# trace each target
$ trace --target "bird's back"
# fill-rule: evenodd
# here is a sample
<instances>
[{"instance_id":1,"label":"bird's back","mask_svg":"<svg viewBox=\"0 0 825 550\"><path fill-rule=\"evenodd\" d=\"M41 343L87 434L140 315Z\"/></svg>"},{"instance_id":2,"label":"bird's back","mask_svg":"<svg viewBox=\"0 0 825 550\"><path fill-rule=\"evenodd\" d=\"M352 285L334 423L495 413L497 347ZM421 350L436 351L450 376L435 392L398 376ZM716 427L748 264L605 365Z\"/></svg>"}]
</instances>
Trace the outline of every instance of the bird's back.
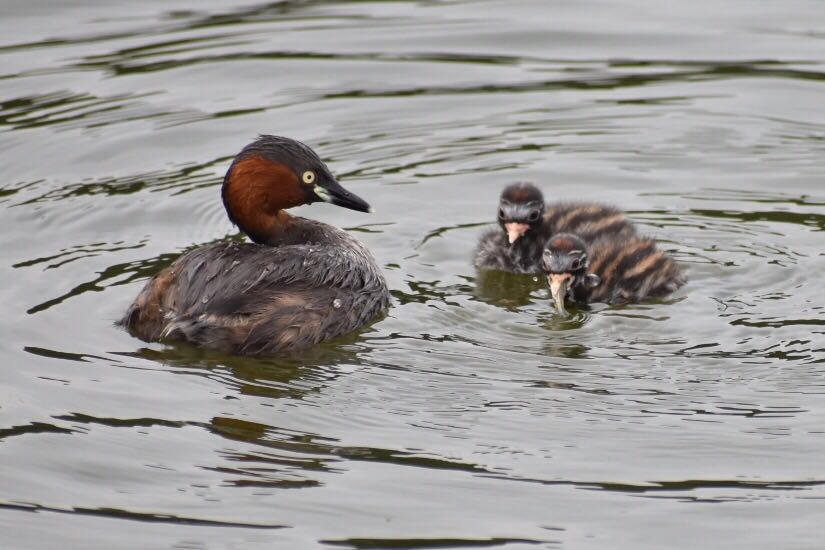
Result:
<instances>
[{"instance_id":1,"label":"bird's back","mask_svg":"<svg viewBox=\"0 0 825 550\"><path fill-rule=\"evenodd\" d=\"M590 202L560 202L547 205L543 218L544 222L535 233L528 233L513 245L508 244L505 232L499 228L490 229L481 235L473 256L474 266L478 269L492 269L520 273L541 273L541 258L547 239L558 233L569 233L577 235L588 244L604 237L621 238L630 238L636 234L635 227L623 211L611 206Z\"/></svg>"},{"instance_id":2,"label":"bird's back","mask_svg":"<svg viewBox=\"0 0 825 550\"><path fill-rule=\"evenodd\" d=\"M363 246L340 230L325 225L325 232L333 231L330 242L276 246L248 243L221 242L203 246L186 254L150 280L120 322L138 336L146 340L183 339L203 347L244 354L270 353L303 349L354 330L373 319L389 306L389 294L385 282L373 258Z\"/></svg>"},{"instance_id":3,"label":"bird's back","mask_svg":"<svg viewBox=\"0 0 825 550\"><path fill-rule=\"evenodd\" d=\"M614 207L604 204L588 202L561 202L547 205L544 216L545 224L549 236L561 233L568 233L576 235L589 244L600 238L608 236L616 238L628 238L636 234L635 228L624 212Z\"/></svg>"},{"instance_id":4,"label":"bird's back","mask_svg":"<svg viewBox=\"0 0 825 550\"><path fill-rule=\"evenodd\" d=\"M601 280L597 286L585 289L583 299L588 302L633 303L649 298L663 297L671 293L684 284L685 278L678 264L664 252L657 248L655 239L637 236L626 239L616 235L610 235L598 239L589 245L589 264L588 272L598 275Z\"/></svg>"}]
</instances>

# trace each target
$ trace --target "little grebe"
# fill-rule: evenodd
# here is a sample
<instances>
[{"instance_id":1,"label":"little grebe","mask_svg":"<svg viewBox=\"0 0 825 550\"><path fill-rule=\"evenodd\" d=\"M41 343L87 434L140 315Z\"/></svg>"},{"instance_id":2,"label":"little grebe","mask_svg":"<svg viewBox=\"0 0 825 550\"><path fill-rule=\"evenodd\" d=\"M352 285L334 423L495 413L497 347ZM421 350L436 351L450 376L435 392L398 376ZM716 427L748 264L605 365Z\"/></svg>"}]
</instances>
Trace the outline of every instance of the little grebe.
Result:
<instances>
[{"instance_id":1,"label":"little grebe","mask_svg":"<svg viewBox=\"0 0 825 550\"><path fill-rule=\"evenodd\" d=\"M646 237L613 235L606 235L589 244L576 235L562 233L552 237L547 244L542 257L542 267L546 274L552 297L559 312L565 312L565 299L577 302L635 303L646 299L666 296L684 284L685 278L675 261L657 248L654 239Z\"/></svg>"},{"instance_id":2,"label":"little grebe","mask_svg":"<svg viewBox=\"0 0 825 550\"><path fill-rule=\"evenodd\" d=\"M282 137L264 135L246 147L233 159L222 184L222 199L230 220L249 236L253 243L219 242L203 246L180 257L172 265L151 278L119 323L144 340L181 339L206 348L244 354L278 353L303 349L355 330L385 311L391 301L383 275L369 251L348 233L324 223L287 214L284 209L321 201L363 212L372 211L365 201L341 187L312 149L300 142Z\"/></svg>"},{"instance_id":3,"label":"little grebe","mask_svg":"<svg viewBox=\"0 0 825 550\"><path fill-rule=\"evenodd\" d=\"M500 228L487 231L481 237L475 253L474 264L477 269L492 269L520 273L542 273L541 258L547 239L555 234L564 232L577 234L588 243L604 235L617 235L628 237L635 234L635 228L622 211L610 206L597 203L575 202L554 203L546 206L541 191L531 183L517 182L506 187L501 195L498 211L498 221Z\"/></svg>"}]
</instances>

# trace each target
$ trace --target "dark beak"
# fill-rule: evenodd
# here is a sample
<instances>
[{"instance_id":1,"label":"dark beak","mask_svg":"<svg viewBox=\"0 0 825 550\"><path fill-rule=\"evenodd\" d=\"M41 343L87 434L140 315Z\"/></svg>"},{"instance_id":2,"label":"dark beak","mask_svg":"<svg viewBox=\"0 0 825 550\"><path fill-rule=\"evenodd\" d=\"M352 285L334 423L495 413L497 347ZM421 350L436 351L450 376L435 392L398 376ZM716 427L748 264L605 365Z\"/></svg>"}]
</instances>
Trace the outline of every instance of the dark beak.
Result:
<instances>
[{"instance_id":1,"label":"dark beak","mask_svg":"<svg viewBox=\"0 0 825 550\"><path fill-rule=\"evenodd\" d=\"M333 179L328 179L323 185L317 184L313 189L316 196L323 201L339 206L362 212L374 212L369 204L361 198L345 189Z\"/></svg>"}]
</instances>

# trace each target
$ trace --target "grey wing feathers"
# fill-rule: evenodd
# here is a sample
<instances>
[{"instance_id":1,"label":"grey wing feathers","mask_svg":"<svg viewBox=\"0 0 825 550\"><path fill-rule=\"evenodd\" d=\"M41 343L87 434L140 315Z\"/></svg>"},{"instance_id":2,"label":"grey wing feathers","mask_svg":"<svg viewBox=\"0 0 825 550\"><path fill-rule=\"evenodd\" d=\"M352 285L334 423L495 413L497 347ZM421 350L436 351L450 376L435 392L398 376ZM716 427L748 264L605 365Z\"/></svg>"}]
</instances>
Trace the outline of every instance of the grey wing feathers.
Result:
<instances>
[{"instance_id":1,"label":"grey wing feathers","mask_svg":"<svg viewBox=\"0 0 825 550\"><path fill-rule=\"evenodd\" d=\"M486 269L511 270L511 263L508 256L504 252L507 246L504 236L500 228L496 228L485 231L481 236L475 251L473 263L477 269Z\"/></svg>"},{"instance_id":2,"label":"grey wing feathers","mask_svg":"<svg viewBox=\"0 0 825 550\"><path fill-rule=\"evenodd\" d=\"M121 322L145 339L179 338L209 348L249 354L301 349L353 330L382 312L389 305L389 296L382 276L371 258L363 250L316 245L296 245L277 248L245 243L218 243L200 248L187 254L149 282Z\"/></svg>"}]
</instances>

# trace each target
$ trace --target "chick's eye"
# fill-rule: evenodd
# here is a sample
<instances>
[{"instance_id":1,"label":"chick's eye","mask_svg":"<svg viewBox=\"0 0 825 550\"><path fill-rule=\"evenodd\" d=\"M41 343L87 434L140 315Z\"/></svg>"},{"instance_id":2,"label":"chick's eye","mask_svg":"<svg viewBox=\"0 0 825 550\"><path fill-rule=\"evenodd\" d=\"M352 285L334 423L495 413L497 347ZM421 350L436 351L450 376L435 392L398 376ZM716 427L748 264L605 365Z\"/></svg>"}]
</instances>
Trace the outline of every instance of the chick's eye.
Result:
<instances>
[{"instance_id":1,"label":"chick's eye","mask_svg":"<svg viewBox=\"0 0 825 550\"><path fill-rule=\"evenodd\" d=\"M529 214L528 219L530 222L534 222L538 220L540 216L539 212L537 211L533 211Z\"/></svg>"},{"instance_id":2,"label":"chick's eye","mask_svg":"<svg viewBox=\"0 0 825 550\"><path fill-rule=\"evenodd\" d=\"M314 183L316 179L316 174L312 171L305 171L302 176L302 179L305 184L310 184Z\"/></svg>"},{"instance_id":3,"label":"chick's eye","mask_svg":"<svg viewBox=\"0 0 825 550\"><path fill-rule=\"evenodd\" d=\"M502 220L505 219L505 214L504 209L500 208L498 211L498 218Z\"/></svg>"},{"instance_id":4,"label":"chick's eye","mask_svg":"<svg viewBox=\"0 0 825 550\"><path fill-rule=\"evenodd\" d=\"M580 268L581 263L579 259L575 259L571 264L571 268L572 270L576 270Z\"/></svg>"}]
</instances>

